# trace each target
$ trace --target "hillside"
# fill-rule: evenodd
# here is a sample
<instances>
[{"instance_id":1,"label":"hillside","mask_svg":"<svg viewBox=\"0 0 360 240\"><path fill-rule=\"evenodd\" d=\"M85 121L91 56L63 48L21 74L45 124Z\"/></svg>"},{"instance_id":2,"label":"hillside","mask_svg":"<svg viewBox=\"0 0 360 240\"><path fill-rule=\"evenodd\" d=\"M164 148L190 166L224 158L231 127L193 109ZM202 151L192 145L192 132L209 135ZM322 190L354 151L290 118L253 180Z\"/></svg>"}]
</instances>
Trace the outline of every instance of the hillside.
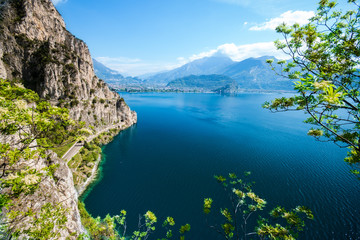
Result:
<instances>
[{"instance_id":1,"label":"hillside","mask_svg":"<svg viewBox=\"0 0 360 240\"><path fill-rule=\"evenodd\" d=\"M193 75L177 79L172 81L167 84L167 87L169 87L173 89L186 90L208 91L212 92L216 92L218 89L232 87L232 88L236 88L236 81L235 81L229 77L221 75L217 75L213 74L215 75L201 75L199 76Z\"/></svg>"}]
</instances>

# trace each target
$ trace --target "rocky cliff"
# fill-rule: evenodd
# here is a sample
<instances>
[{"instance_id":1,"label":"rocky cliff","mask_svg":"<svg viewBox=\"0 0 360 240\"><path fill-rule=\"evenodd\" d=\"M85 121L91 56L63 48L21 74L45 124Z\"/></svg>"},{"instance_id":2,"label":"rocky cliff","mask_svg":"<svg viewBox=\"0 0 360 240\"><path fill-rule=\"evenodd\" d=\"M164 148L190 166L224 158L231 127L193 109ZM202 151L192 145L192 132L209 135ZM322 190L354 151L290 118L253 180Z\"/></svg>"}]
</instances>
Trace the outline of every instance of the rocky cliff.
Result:
<instances>
[{"instance_id":1,"label":"rocky cliff","mask_svg":"<svg viewBox=\"0 0 360 240\"><path fill-rule=\"evenodd\" d=\"M130 109L122 98L116 93L110 90L108 86L95 75L89 50L85 43L77 38L67 31L64 21L50 0L0 0L0 78L21 81L25 87L36 91L40 97L49 100L52 104L67 107L73 119L84 121L99 131L113 127L129 126L137 122L136 113ZM55 179L48 177L46 181L42 182L38 191L30 197L23 199L17 199L15 207L20 209L35 208L39 209L47 203L61 206L68 210L66 228L60 231L61 239L74 239L80 234L85 232L80 220L79 212L77 207L78 195L74 187L72 172L64 161L60 159L53 153L49 152L46 160L42 158L34 163L27 163L38 169L54 164L58 164L55 174ZM26 225L26 219L20 223Z\"/></svg>"},{"instance_id":2,"label":"rocky cliff","mask_svg":"<svg viewBox=\"0 0 360 240\"><path fill-rule=\"evenodd\" d=\"M66 217L66 222L59 226L55 224L55 232L57 232L57 239L76 239L81 234L86 234L86 231L81 222L81 218L78 208L78 194L73 183L73 176L71 171L65 162L58 158L56 154L51 151L47 151L47 159L41 158L34 159L33 161L20 163L21 164L25 164L33 169L36 169L41 172L41 170L52 165L58 165L53 177L48 176L43 179L39 185L39 189L32 194L23 196L13 200L11 208L10 206L9 211L22 211L26 212L29 208L35 213L44 213L44 207L48 204L52 205L51 214L46 215L50 222L53 220L51 215L56 214L56 208L59 207L60 214ZM10 227L14 229L22 229L22 233L20 239L27 239L24 234L28 229L34 226L34 216L20 215L16 217Z\"/></svg>"},{"instance_id":3,"label":"rocky cliff","mask_svg":"<svg viewBox=\"0 0 360 240\"><path fill-rule=\"evenodd\" d=\"M136 113L131 111L122 98L116 93L111 91L108 86L95 75L91 56L87 45L67 31L64 21L50 0L3 0L0 4L0 77L10 79L22 79L24 86L37 92L40 96L56 104L69 108L73 120L80 120L92 125L99 130L105 128L109 125L121 122L130 125L136 122Z\"/></svg>"}]
</instances>

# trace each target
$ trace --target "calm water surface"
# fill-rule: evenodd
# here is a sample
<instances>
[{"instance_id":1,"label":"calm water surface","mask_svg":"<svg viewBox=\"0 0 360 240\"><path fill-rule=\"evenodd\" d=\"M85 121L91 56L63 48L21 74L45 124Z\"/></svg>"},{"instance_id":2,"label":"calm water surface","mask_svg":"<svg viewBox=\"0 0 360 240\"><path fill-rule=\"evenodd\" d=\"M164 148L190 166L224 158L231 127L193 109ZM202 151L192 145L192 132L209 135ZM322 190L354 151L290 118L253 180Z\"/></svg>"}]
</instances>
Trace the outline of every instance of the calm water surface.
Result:
<instances>
[{"instance_id":1,"label":"calm water surface","mask_svg":"<svg viewBox=\"0 0 360 240\"><path fill-rule=\"evenodd\" d=\"M111 143L104 147L104 159L101 178L84 197L87 208L93 216L104 216L108 213L116 216L122 208L128 211L128 226L137 226L138 215L150 210L156 213L158 219L163 219L167 216L174 216L178 228L181 224L190 223L192 227L187 239L196 240L222 239L206 226L202 210L203 198L212 197L217 205L225 206L228 202L222 190L213 178L213 174L242 173L247 170L253 172L249 180L257 182L253 191L268 201L268 206L261 214L266 217L271 208L278 205L290 208L300 205L308 206L314 212L315 220L308 223L306 228L299 239L360 239L360 182L349 174L349 167L343 161L347 151L329 143L321 143L306 135L309 126L301 122L307 115L293 112L275 114L261 108L262 103L280 95L272 94L243 94L233 97L205 94L145 93L147 94L122 94L126 101L138 114L138 124L121 133Z\"/></svg>"}]
</instances>

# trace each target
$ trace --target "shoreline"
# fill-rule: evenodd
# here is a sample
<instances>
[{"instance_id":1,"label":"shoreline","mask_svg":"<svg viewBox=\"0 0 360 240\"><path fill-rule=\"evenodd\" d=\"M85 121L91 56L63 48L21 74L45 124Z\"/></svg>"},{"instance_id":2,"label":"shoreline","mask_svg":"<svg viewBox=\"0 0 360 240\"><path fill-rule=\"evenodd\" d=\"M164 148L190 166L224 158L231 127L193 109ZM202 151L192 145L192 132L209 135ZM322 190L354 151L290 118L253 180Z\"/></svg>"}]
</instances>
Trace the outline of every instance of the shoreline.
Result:
<instances>
[{"instance_id":1,"label":"shoreline","mask_svg":"<svg viewBox=\"0 0 360 240\"><path fill-rule=\"evenodd\" d=\"M76 187L75 188L78 194L78 199L84 200L83 197L83 196L89 189L92 190L89 187L98 180L99 173L101 164L103 163L103 159L104 155L103 154L103 150L101 150L101 152L99 156L97 161L96 161L91 173L91 176L83 183L80 186ZM121 127L119 131L116 135L112 136L114 137L118 135L123 131L127 129L136 124L136 122L130 125L126 126L126 124L122 129ZM112 129L108 129L108 131L109 131L117 128L110 128ZM104 146L111 142L109 142L104 144L102 145Z\"/></svg>"},{"instance_id":2,"label":"shoreline","mask_svg":"<svg viewBox=\"0 0 360 240\"><path fill-rule=\"evenodd\" d=\"M79 199L88 188L91 184L92 183L96 180L98 175L99 165L101 163L102 159L102 152L99 156L97 161L96 161L91 173L91 176L82 184L77 188L75 187L79 197Z\"/></svg>"}]
</instances>

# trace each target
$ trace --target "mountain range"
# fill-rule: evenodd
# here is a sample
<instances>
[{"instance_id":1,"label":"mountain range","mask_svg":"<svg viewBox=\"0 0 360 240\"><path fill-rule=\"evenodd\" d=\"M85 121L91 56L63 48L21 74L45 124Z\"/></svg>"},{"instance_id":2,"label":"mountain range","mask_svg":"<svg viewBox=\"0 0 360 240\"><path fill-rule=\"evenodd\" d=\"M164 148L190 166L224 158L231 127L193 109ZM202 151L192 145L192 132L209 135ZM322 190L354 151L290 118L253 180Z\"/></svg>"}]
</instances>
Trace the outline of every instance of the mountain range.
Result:
<instances>
[{"instance_id":1,"label":"mountain range","mask_svg":"<svg viewBox=\"0 0 360 240\"><path fill-rule=\"evenodd\" d=\"M257 58L249 58L239 62L235 62L221 70L218 74L224 75L236 80L240 88L245 89L250 89L273 90L293 90L293 82L277 75L266 62L267 59L276 59L271 56L264 56ZM281 68L276 66L276 71L280 73Z\"/></svg>"},{"instance_id":2,"label":"mountain range","mask_svg":"<svg viewBox=\"0 0 360 240\"><path fill-rule=\"evenodd\" d=\"M202 89L206 91L211 90L215 90L214 87L227 87L231 81L232 89L236 88L242 90L248 89L255 90L293 90L293 82L277 75L266 62L267 59L276 59L271 56L265 56L257 58L249 58L238 62L234 61L226 55L222 54L215 54L215 55L192 61L178 68L164 72L145 77L141 80L140 78L124 77L119 73L106 67L100 63L94 60L95 71L100 78L102 78L109 83L124 87L145 87L190 90ZM227 79L227 81L222 80ZM219 81L219 83L214 82Z\"/></svg>"},{"instance_id":3,"label":"mountain range","mask_svg":"<svg viewBox=\"0 0 360 240\"><path fill-rule=\"evenodd\" d=\"M207 57L193 61L175 69L157 74L145 79L145 83L146 82L150 84L165 85L169 83L170 81L192 75L204 75L219 74L222 70L228 66L234 63L228 56L222 55L214 55L216 56Z\"/></svg>"}]
</instances>

